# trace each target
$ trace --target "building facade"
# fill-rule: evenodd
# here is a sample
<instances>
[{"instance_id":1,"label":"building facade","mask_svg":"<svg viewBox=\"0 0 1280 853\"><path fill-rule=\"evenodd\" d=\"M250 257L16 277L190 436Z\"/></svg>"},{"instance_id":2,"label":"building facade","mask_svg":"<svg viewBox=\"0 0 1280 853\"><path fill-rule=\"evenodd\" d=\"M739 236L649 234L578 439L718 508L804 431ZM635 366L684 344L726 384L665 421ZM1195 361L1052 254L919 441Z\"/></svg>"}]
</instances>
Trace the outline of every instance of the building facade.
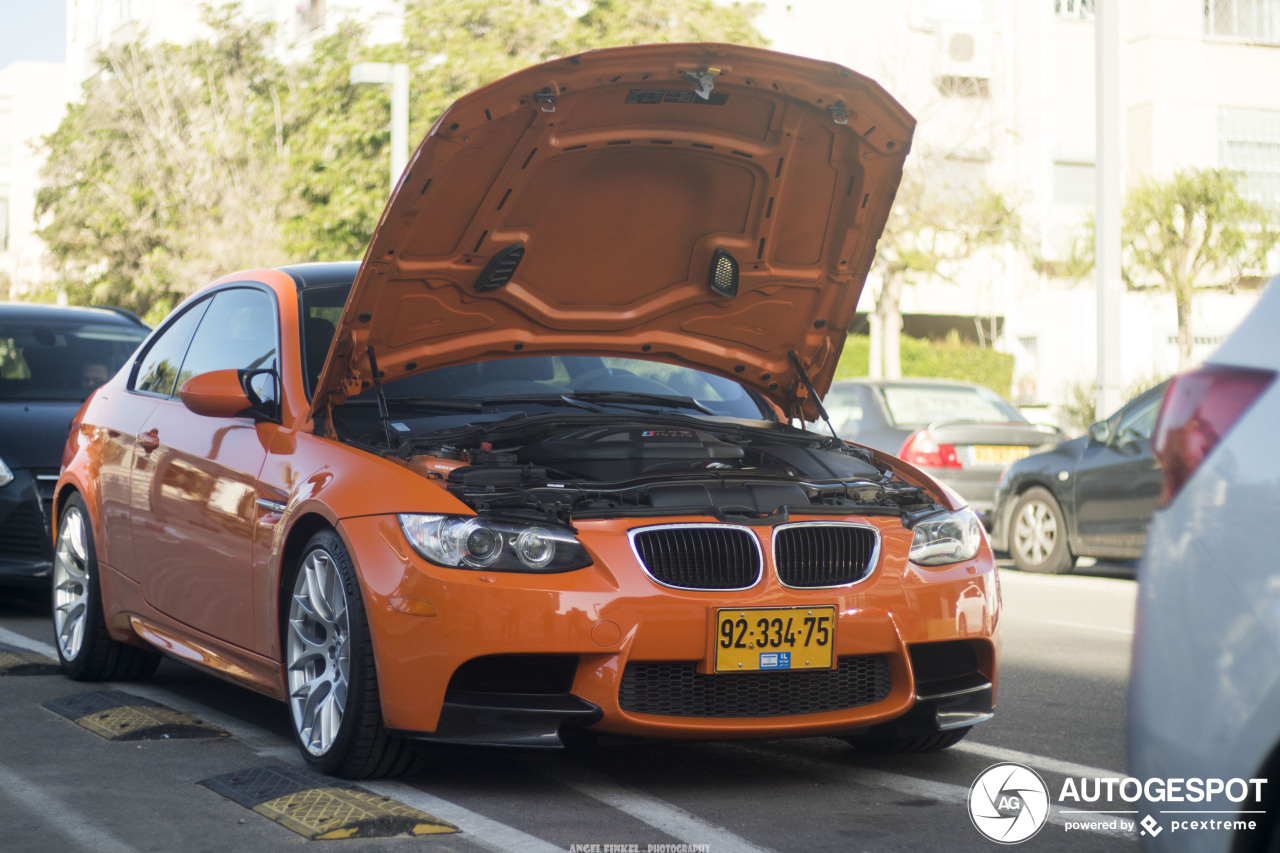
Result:
<instances>
[{"instance_id":1,"label":"building facade","mask_svg":"<svg viewBox=\"0 0 1280 853\"><path fill-rule=\"evenodd\" d=\"M909 327L914 316L951 316L962 330L984 320L999 331L998 346L1016 356L1014 393L1028 403L1062 401L1073 385L1092 384L1096 371L1096 304L1092 276L1080 281L1055 276L1093 210L1095 191L1095 55L1094 0L917 0L889 4L858 0L770 0L760 24L777 49L833 60L880 80L920 120L913 155L989 184L1015 202L1030 237L1027 251L991 251L971 259L951 281L926 280L909 287L902 303ZM1120 97L1124 112L1123 147L1125 186L1187 167L1225 167L1241 172L1244 194L1280 212L1280 87L1280 0L1125 0L1122 10ZM1177 368L1175 307L1170 294L1126 293L1122 299L1123 381L1128 386ZM1252 306L1257 290L1236 293L1208 292L1197 295L1193 325L1196 357L1203 359ZM869 309L879 283L872 281L860 309Z\"/></svg>"}]
</instances>

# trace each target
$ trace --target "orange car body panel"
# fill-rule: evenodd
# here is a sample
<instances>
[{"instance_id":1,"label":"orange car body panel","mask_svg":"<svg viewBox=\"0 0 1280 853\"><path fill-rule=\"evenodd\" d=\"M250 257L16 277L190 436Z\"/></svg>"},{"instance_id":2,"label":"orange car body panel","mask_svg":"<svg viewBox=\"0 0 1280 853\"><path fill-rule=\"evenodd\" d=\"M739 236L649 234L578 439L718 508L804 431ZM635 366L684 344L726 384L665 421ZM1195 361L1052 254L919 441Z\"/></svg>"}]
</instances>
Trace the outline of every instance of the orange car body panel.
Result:
<instances>
[{"instance_id":1,"label":"orange car body panel","mask_svg":"<svg viewBox=\"0 0 1280 853\"><path fill-rule=\"evenodd\" d=\"M108 629L116 640L153 645L165 653L278 699L286 694L281 638L289 572L301 542L322 525L343 538L357 572L374 648L384 721L392 730L434 732L451 675L466 662L485 655L534 654L578 656L572 693L602 709L594 730L637 737L720 738L837 733L893 719L916 703L909 645L964 640L996 695L1000 601L995 562L985 541L973 559L933 569L907 562L912 535L899 517L794 513L789 520L852 521L874 526L882 536L878 564L864 581L836 589L794 589L781 586L772 568L772 526L752 526L764 556L763 577L748 590L713 592L671 589L648 577L629 541L627 530L659 523L708 522L705 516L584 519L573 522L592 563L584 569L547 574L445 568L428 562L411 547L397 523L397 513L472 515L475 511L443 487L449 471L464 463L426 455L394 460L317 433L301 360L299 284L284 270L255 270L228 275L205 290L249 282L271 291L278 314L280 416L278 422L197 416L180 401L130 391L127 368L91 396L72 425L58 491L59 508L73 491L83 495L97 546ZM804 398L784 350L798 350L820 390L827 384L889 203L863 214L831 201L838 226L811 243L791 232L792 246L809 246L811 261L791 271L776 258L743 264L744 309L696 341L688 331L722 308L692 293L691 258L711 255L706 241L682 242L685 259L632 257L674 294L657 313L624 310L622 293L606 293L605 308L544 314L542 329L524 312L542 297L523 290L501 300L502 334L473 330L467 341L415 327L422 314L387 315L410 286L454 305L492 247L461 221L452 243L433 255L418 246L393 260L391 242L439 221L418 217L410 196L423 188L407 175L387 211L347 306L314 399L321 414L369 379L361 346L374 346L390 377L420 368L500 356L522 341L530 352L638 354L736 377L783 409ZM848 710L769 717L679 717L634 713L619 707L619 684L628 661L685 661L710 673L717 607L808 607L833 606L835 655L884 654L894 685L886 699ZM893 193L914 124L877 86L853 75L867 93L863 114L848 119L864 139L843 144L837 172L864 158L867 192ZM507 99L514 115L518 89L503 82L484 99L461 102L421 148L410 170L426 169L459 124L477 121L482 104ZM779 293L808 294L814 312L770 346L748 346ZM733 64L759 58L756 51L719 47L701 57L721 61L723 88L733 93L764 82L734 79ZM926 489L941 508L958 509L960 502L919 470L877 453L903 480ZM837 77L806 83L803 71L816 63L777 66L796 96L818 100L826 84L844 92ZM785 167L753 156L776 150L788 128L767 123L760 149L742 160L757 180ZM754 218L732 238L754 245L771 227ZM581 144L617 142L615 130L585 132ZM544 128L540 139L572 138L571 127ZM672 50L653 48L654 65L670 66ZM565 65L563 80L583 82L579 72ZM464 139L450 143L472 153L476 147ZM825 331L809 320L831 318ZM461 244L489 246L459 253Z\"/></svg>"}]
</instances>

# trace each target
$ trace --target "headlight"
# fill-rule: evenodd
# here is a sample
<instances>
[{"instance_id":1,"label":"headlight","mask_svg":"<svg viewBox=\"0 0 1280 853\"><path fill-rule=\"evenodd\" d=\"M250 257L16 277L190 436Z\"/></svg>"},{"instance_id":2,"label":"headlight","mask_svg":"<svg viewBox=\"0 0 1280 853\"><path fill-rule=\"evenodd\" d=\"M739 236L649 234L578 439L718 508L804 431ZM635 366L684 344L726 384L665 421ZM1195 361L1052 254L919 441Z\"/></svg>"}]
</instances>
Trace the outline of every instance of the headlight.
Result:
<instances>
[{"instance_id":1,"label":"headlight","mask_svg":"<svg viewBox=\"0 0 1280 853\"><path fill-rule=\"evenodd\" d=\"M4 462L3 459L0 459L0 488L11 482L14 478L12 472Z\"/></svg>"},{"instance_id":2,"label":"headlight","mask_svg":"<svg viewBox=\"0 0 1280 853\"><path fill-rule=\"evenodd\" d=\"M407 540L418 553L431 562L445 567L520 572L560 572L584 567L591 562L584 547L569 531L544 525L528 525L480 518L437 515L399 514L398 519Z\"/></svg>"},{"instance_id":3,"label":"headlight","mask_svg":"<svg viewBox=\"0 0 1280 853\"><path fill-rule=\"evenodd\" d=\"M941 514L919 522L915 525L909 559L918 565L931 566L943 565L968 560L976 555L982 540L981 524L974 513L967 508L952 512Z\"/></svg>"}]
</instances>

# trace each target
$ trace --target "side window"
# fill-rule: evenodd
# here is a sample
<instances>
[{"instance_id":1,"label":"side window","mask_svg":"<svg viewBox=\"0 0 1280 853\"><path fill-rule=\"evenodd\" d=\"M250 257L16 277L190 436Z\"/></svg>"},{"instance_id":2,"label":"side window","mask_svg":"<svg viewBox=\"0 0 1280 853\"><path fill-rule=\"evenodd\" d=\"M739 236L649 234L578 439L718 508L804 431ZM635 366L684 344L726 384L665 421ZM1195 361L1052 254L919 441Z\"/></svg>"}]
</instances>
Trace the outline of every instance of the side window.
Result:
<instances>
[{"instance_id":1,"label":"side window","mask_svg":"<svg viewBox=\"0 0 1280 853\"><path fill-rule=\"evenodd\" d=\"M1162 396L1157 396L1144 405L1129 413L1120 421L1116 435L1121 437L1127 433L1142 438L1150 438L1157 418L1162 400Z\"/></svg>"},{"instance_id":2,"label":"side window","mask_svg":"<svg viewBox=\"0 0 1280 853\"><path fill-rule=\"evenodd\" d=\"M174 393L178 373L199 322L210 304L210 299L205 299L188 309L162 332L151 344L143 356L132 381L131 390L168 396Z\"/></svg>"},{"instance_id":3,"label":"side window","mask_svg":"<svg viewBox=\"0 0 1280 853\"><path fill-rule=\"evenodd\" d=\"M275 366L277 339L276 311L273 299L263 291L247 288L234 288L217 293L197 330L181 367L175 387L179 388L191 377L214 370L269 368Z\"/></svg>"}]
</instances>

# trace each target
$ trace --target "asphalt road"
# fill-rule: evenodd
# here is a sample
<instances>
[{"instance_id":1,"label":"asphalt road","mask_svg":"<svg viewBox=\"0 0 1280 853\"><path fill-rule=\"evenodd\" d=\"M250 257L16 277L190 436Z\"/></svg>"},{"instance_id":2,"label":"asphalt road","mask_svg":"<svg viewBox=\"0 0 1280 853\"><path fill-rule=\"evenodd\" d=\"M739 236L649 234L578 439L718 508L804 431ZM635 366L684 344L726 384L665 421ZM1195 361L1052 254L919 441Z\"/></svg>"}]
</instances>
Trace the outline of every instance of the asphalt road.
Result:
<instances>
[{"instance_id":1,"label":"asphalt road","mask_svg":"<svg viewBox=\"0 0 1280 853\"><path fill-rule=\"evenodd\" d=\"M229 738L108 741L46 708L44 703L103 686L76 684L57 674L0 676L0 847L7 851L273 851L320 844L324 850L516 851L623 850L739 852L995 850L976 829L967 806L971 784L992 764L1018 761L1041 774L1053 803L1047 822L1026 850L1137 850L1136 833L1118 824L1138 815L1078 814L1076 805L1056 802L1066 778L1124 775L1124 719L1136 587L1130 566L1104 564L1062 577L1004 572L1003 668L997 716L946 753L899 757L867 756L834 739L713 744L639 745L574 752L533 752L471 748L437 749L423 772L394 782L365 782L361 787L456 825L460 833L314 842L200 784L217 776L262 767L304 768L290 740L285 706L166 661L148 682L109 685L224 728ZM53 655L53 640L42 599L0 589L0 644ZM1099 824L1091 830L1068 829L1079 821ZM1097 804L1092 808L1123 809L1124 804Z\"/></svg>"}]
</instances>

